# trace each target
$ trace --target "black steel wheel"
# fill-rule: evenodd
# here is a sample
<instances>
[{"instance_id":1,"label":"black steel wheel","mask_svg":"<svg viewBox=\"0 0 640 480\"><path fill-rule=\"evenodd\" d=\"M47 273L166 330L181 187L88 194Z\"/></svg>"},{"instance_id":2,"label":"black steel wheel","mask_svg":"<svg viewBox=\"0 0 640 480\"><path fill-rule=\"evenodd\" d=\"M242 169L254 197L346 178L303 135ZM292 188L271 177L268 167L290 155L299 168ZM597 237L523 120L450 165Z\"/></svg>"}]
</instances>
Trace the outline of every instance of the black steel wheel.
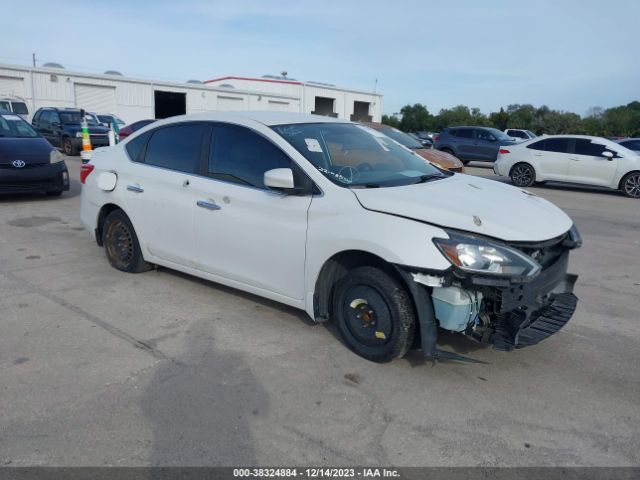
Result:
<instances>
[{"instance_id":1,"label":"black steel wheel","mask_svg":"<svg viewBox=\"0 0 640 480\"><path fill-rule=\"evenodd\" d=\"M514 166L511 171L510 176L513 184L520 187L528 187L534 184L535 180L535 171L531 165L524 163L519 163Z\"/></svg>"},{"instance_id":2,"label":"black steel wheel","mask_svg":"<svg viewBox=\"0 0 640 480\"><path fill-rule=\"evenodd\" d=\"M405 355L411 346L414 338L416 317L411 299L403 286L394 278L382 270L371 267L360 267L353 270L340 280L334 289L333 304L333 313L342 336L349 348L360 356L375 362L388 362Z\"/></svg>"},{"instance_id":3,"label":"black steel wheel","mask_svg":"<svg viewBox=\"0 0 640 480\"><path fill-rule=\"evenodd\" d=\"M62 141L62 147L64 154L68 156L72 156L76 154L77 153L72 141L70 137L64 137Z\"/></svg>"},{"instance_id":4,"label":"black steel wheel","mask_svg":"<svg viewBox=\"0 0 640 480\"><path fill-rule=\"evenodd\" d=\"M112 266L117 269L125 272L134 273L144 272L150 269L151 265L144 260L134 228L126 215L120 210L115 210L108 215L105 221L102 229L103 235L103 242L107 258Z\"/></svg>"},{"instance_id":5,"label":"black steel wheel","mask_svg":"<svg viewBox=\"0 0 640 480\"><path fill-rule=\"evenodd\" d=\"M632 172L625 176L621 183L621 189L624 194L629 197L634 198L640 198L640 172Z\"/></svg>"}]
</instances>

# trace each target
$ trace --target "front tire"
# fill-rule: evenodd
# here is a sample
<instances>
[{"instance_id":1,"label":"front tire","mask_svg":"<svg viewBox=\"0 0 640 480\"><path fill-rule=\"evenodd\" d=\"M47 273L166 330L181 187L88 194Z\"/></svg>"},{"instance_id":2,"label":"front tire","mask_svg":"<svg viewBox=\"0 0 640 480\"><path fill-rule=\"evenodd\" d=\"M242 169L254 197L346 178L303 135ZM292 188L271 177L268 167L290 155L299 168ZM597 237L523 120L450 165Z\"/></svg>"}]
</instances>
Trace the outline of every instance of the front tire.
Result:
<instances>
[{"instance_id":1,"label":"front tire","mask_svg":"<svg viewBox=\"0 0 640 480\"><path fill-rule=\"evenodd\" d=\"M621 188L622 193L628 197L633 198L640 198L640 172L631 172L625 176L621 182Z\"/></svg>"},{"instance_id":2,"label":"front tire","mask_svg":"<svg viewBox=\"0 0 640 480\"><path fill-rule=\"evenodd\" d=\"M342 337L351 350L357 354L371 361L382 363L403 357L411 347L415 332L416 316L411 299L403 286L395 279L382 270L371 267L360 267L353 270L340 280L335 287L333 298L333 313Z\"/></svg>"},{"instance_id":3,"label":"front tire","mask_svg":"<svg viewBox=\"0 0 640 480\"><path fill-rule=\"evenodd\" d=\"M52 191L47 191L46 194L47 196L54 197L58 197L62 195L62 190L56 190Z\"/></svg>"},{"instance_id":4,"label":"front tire","mask_svg":"<svg viewBox=\"0 0 640 480\"><path fill-rule=\"evenodd\" d=\"M510 175L511 180L513 184L519 187L529 187L535 183L535 171L531 165L524 163L519 163L514 166L511 170Z\"/></svg>"},{"instance_id":5,"label":"front tire","mask_svg":"<svg viewBox=\"0 0 640 480\"><path fill-rule=\"evenodd\" d=\"M73 156L77 154L77 151L73 144L72 140L68 137L64 137L62 141L62 146L64 154L68 156Z\"/></svg>"},{"instance_id":6,"label":"front tire","mask_svg":"<svg viewBox=\"0 0 640 480\"><path fill-rule=\"evenodd\" d=\"M120 210L115 210L108 215L102 227L103 237L103 244L105 248L105 252L110 264L115 268L124 272L133 273L138 273L150 270L152 266L144 260L138 240L134 229L130 221L124 212Z\"/></svg>"}]
</instances>

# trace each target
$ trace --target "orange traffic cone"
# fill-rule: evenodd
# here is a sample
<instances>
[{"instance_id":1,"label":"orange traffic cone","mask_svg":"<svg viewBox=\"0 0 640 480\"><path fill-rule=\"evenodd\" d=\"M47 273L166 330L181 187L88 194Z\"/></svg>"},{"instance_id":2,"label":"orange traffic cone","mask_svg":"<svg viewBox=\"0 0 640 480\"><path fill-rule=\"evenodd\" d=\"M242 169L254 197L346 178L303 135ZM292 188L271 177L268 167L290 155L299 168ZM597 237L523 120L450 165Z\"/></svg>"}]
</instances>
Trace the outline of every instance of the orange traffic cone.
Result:
<instances>
[{"instance_id":1,"label":"orange traffic cone","mask_svg":"<svg viewBox=\"0 0 640 480\"><path fill-rule=\"evenodd\" d=\"M82 123L82 149L81 156L82 160L87 161L91 160L92 152L92 148L90 140L88 123L85 116L83 116Z\"/></svg>"}]
</instances>

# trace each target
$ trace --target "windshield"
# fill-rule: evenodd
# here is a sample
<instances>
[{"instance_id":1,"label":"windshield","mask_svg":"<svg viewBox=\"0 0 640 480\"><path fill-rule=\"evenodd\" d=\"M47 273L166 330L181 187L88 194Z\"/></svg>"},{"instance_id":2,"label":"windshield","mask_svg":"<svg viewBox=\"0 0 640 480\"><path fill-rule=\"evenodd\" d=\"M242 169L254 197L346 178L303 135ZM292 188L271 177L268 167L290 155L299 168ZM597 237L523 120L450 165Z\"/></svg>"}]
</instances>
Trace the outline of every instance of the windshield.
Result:
<instances>
[{"instance_id":1,"label":"windshield","mask_svg":"<svg viewBox=\"0 0 640 480\"><path fill-rule=\"evenodd\" d=\"M33 138L39 136L35 130L30 125L17 115L12 115L7 114L3 115L0 115L0 137L23 138Z\"/></svg>"},{"instance_id":2,"label":"windshield","mask_svg":"<svg viewBox=\"0 0 640 480\"><path fill-rule=\"evenodd\" d=\"M499 130L492 128L487 128L486 130L490 131L496 138L497 140L502 141L511 141L512 137Z\"/></svg>"},{"instance_id":3,"label":"windshield","mask_svg":"<svg viewBox=\"0 0 640 480\"><path fill-rule=\"evenodd\" d=\"M379 131L406 147L412 149L422 149L425 147L411 136L394 128L389 127L379 129Z\"/></svg>"},{"instance_id":4,"label":"windshield","mask_svg":"<svg viewBox=\"0 0 640 480\"><path fill-rule=\"evenodd\" d=\"M60 119L63 124L80 124L82 121L82 117L79 112L60 112ZM90 125L98 125L99 123L95 117L91 114L86 114L87 123Z\"/></svg>"},{"instance_id":5,"label":"windshield","mask_svg":"<svg viewBox=\"0 0 640 480\"><path fill-rule=\"evenodd\" d=\"M532 132L528 130L526 130L526 131L530 137L531 138L535 138L538 136Z\"/></svg>"},{"instance_id":6,"label":"windshield","mask_svg":"<svg viewBox=\"0 0 640 480\"><path fill-rule=\"evenodd\" d=\"M276 125L272 128L295 148L327 178L338 185L346 187L384 187L406 185L445 177L451 175L436 168L414 153L377 131L360 125L332 123Z\"/></svg>"}]
</instances>

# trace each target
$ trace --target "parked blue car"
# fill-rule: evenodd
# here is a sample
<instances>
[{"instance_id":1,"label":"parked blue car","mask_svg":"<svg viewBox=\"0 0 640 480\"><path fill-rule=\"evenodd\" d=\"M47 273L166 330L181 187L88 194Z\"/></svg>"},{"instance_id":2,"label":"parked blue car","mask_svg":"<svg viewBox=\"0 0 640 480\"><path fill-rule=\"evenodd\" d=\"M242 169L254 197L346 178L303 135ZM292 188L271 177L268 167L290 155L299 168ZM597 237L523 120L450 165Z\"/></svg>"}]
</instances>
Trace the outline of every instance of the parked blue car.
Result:
<instances>
[{"instance_id":1,"label":"parked blue car","mask_svg":"<svg viewBox=\"0 0 640 480\"><path fill-rule=\"evenodd\" d=\"M451 154L457 157L465 164L472 160L494 162L497 158L498 152L501 146L513 145L517 143L504 133L494 128L461 126L462 127L452 127L444 129L441 133L435 136L434 148Z\"/></svg>"}]
</instances>

